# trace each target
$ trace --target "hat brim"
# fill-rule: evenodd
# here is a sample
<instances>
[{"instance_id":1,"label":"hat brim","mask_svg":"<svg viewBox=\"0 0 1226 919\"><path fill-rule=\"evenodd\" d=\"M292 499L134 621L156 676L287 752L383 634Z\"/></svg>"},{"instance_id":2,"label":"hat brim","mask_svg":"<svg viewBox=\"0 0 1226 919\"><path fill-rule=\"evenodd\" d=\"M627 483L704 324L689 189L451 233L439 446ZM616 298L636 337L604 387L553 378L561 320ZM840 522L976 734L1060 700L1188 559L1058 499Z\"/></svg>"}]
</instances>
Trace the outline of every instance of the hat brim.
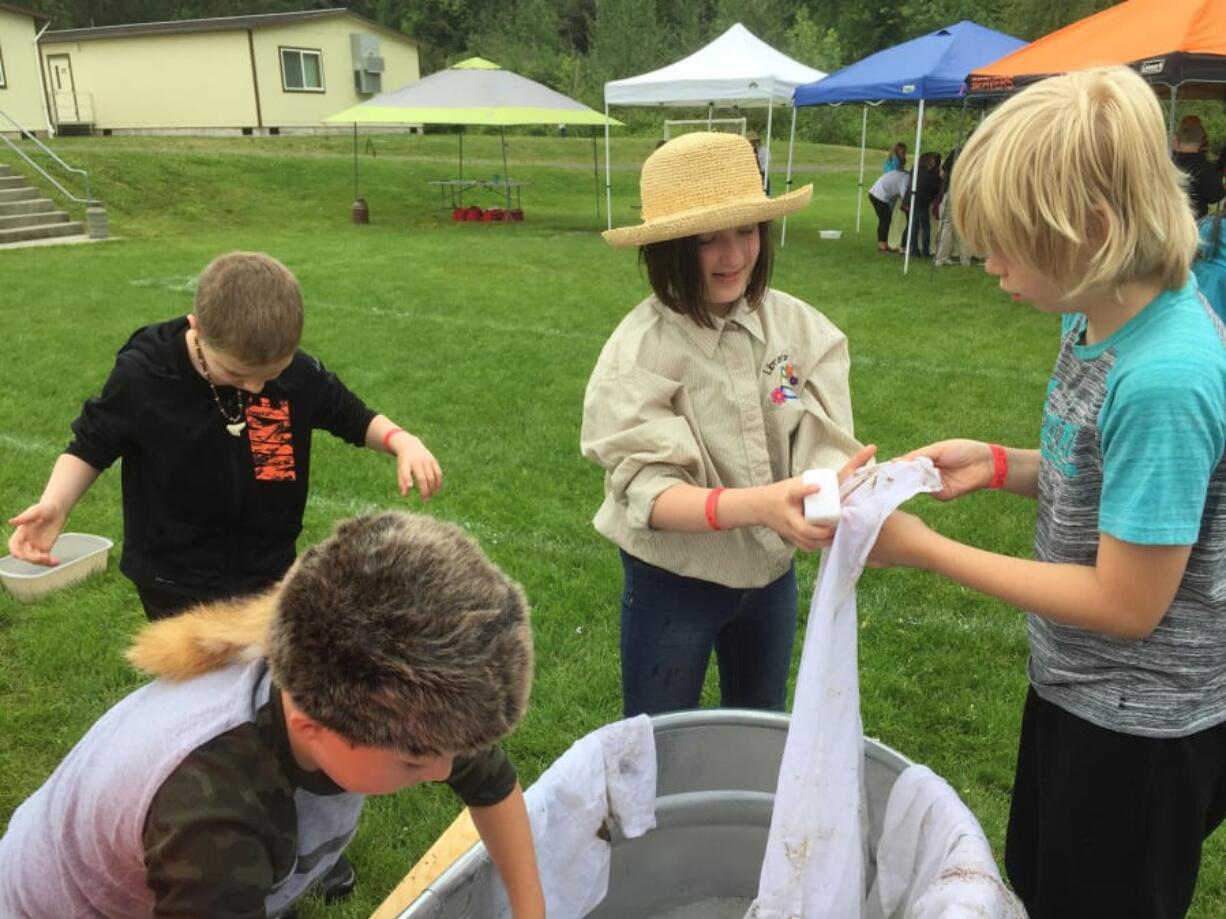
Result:
<instances>
[{"instance_id":1,"label":"hat brim","mask_svg":"<svg viewBox=\"0 0 1226 919\"><path fill-rule=\"evenodd\" d=\"M636 226L615 228L601 232L603 237L613 248L625 248L676 239L766 221L798 211L807 205L811 199L813 186L809 185L772 199L758 196L748 200L733 200L713 206L709 206L678 212L656 220L648 220Z\"/></svg>"}]
</instances>

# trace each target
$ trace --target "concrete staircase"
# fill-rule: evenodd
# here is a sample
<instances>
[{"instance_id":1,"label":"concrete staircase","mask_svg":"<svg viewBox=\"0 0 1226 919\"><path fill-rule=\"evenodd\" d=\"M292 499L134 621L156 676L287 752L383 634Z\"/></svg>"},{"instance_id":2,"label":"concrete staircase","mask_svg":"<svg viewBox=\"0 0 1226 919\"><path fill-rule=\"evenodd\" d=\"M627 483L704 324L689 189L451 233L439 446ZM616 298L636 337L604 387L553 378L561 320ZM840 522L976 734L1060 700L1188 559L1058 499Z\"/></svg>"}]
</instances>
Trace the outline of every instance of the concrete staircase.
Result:
<instances>
[{"instance_id":1,"label":"concrete staircase","mask_svg":"<svg viewBox=\"0 0 1226 919\"><path fill-rule=\"evenodd\" d=\"M85 233L83 222L71 221L68 213L57 208L53 201L42 196L38 189L30 185L24 177L13 172L11 167L0 164L0 246L37 240L46 240L64 237L84 237Z\"/></svg>"}]
</instances>

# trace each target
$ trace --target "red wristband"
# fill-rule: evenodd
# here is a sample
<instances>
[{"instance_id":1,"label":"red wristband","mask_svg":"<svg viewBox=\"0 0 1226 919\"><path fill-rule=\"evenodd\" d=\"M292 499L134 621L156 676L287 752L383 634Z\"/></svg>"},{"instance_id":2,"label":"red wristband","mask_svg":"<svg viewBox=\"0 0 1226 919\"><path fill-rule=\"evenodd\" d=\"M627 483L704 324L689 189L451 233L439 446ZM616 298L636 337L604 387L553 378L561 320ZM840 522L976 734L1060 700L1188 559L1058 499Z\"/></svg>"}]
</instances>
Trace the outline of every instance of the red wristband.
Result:
<instances>
[{"instance_id":1,"label":"red wristband","mask_svg":"<svg viewBox=\"0 0 1226 919\"><path fill-rule=\"evenodd\" d=\"M389 444L392 438L397 434L403 432L403 429L399 427L394 427L385 434L382 439L382 445L384 450L390 452Z\"/></svg>"},{"instance_id":2,"label":"red wristband","mask_svg":"<svg viewBox=\"0 0 1226 919\"><path fill-rule=\"evenodd\" d=\"M989 485L990 489L998 490L1003 488L1007 479L1008 467L1007 452L1002 446L995 444L988 444L993 460L993 474Z\"/></svg>"},{"instance_id":3,"label":"red wristband","mask_svg":"<svg viewBox=\"0 0 1226 919\"><path fill-rule=\"evenodd\" d=\"M723 487L717 487L709 490L705 504L705 515L708 526L712 530L718 531L722 529L719 525L717 519L717 506L720 495L726 489Z\"/></svg>"}]
</instances>

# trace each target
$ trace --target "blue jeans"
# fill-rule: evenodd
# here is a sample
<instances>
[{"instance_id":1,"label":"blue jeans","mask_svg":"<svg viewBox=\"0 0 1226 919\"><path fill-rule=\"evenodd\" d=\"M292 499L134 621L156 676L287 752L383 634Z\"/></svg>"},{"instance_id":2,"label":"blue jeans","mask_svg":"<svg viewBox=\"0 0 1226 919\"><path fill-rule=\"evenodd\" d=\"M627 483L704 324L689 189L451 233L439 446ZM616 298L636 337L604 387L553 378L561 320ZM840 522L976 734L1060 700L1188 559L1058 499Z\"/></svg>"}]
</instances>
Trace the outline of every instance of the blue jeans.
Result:
<instances>
[{"instance_id":1,"label":"blue jeans","mask_svg":"<svg viewBox=\"0 0 1226 919\"><path fill-rule=\"evenodd\" d=\"M794 566L778 579L761 588L738 589L674 574L624 553L620 553L625 578L622 599L620 641L624 715L628 716L697 708L711 651L715 649L720 675L721 706L783 710L797 619L797 588Z\"/></svg>"}]
</instances>

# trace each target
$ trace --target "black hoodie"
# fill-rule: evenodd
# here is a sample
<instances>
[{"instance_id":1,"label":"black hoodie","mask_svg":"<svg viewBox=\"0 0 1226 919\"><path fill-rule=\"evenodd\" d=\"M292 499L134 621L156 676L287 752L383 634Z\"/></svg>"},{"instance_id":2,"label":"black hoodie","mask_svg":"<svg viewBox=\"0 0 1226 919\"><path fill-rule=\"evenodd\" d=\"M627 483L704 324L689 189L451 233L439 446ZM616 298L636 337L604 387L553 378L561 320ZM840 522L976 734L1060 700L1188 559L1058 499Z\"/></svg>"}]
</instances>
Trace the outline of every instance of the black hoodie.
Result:
<instances>
[{"instance_id":1,"label":"black hoodie","mask_svg":"<svg viewBox=\"0 0 1226 919\"><path fill-rule=\"evenodd\" d=\"M117 353L116 364L99 396L88 399L72 427L75 436L66 451L101 471L122 458L124 538L120 569L138 585L203 600L261 590L282 576L294 559L307 496L312 429L321 428L359 447L375 414L315 358L299 350L286 370L247 401L246 426L239 436L231 436L207 383L191 365L186 346L187 319L182 318L140 328ZM217 394L228 411L235 411L240 393L222 385Z\"/></svg>"}]
</instances>

